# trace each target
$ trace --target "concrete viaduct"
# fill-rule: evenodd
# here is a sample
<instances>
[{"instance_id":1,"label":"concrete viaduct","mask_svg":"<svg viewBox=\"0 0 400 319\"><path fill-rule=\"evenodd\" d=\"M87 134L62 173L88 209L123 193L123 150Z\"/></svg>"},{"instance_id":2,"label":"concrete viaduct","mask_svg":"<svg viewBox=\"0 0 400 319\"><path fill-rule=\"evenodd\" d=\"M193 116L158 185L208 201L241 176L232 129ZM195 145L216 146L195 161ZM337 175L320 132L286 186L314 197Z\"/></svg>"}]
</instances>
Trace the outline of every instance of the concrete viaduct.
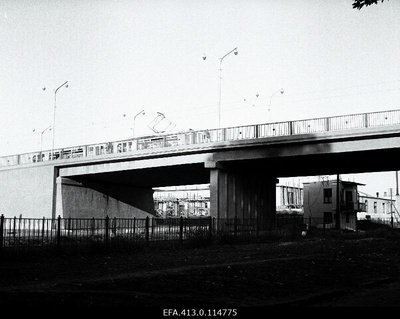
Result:
<instances>
[{"instance_id":1,"label":"concrete viaduct","mask_svg":"<svg viewBox=\"0 0 400 319\"><path fill-rule=\"evenodd\" d=\"M400 124L383 126L295 135L269 137L178 146L160 149L150 149L120 154L110 154L93 157L65 159L5 167L0 167L0 213L8 217L23 215L23 217L80 217L85 218L110 216L111 217L145 217L153 214L153 187L210 183L210 215L219 218L257 218L264 226L275 214L275 196L276 182L279 177L325 175L399 170L400 146Z\"/></svg>"}]
</instances>

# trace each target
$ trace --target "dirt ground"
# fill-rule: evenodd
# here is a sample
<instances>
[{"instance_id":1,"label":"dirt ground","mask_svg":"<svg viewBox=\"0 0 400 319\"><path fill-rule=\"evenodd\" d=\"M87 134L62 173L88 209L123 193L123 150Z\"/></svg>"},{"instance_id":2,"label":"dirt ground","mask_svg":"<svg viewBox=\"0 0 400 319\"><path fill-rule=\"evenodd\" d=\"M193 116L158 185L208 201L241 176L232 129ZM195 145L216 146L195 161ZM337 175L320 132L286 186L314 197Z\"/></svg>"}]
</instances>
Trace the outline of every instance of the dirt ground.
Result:
<instances>
[{"instance_id":1,"label":"dirt ground","mask_svg":"<svg viewBox=\"0 0 400 319\"><path fill-rule=\"evenodd\" d=\"M106 251L94 253L66 254L12 258L2 258L0 266L0 309L12 307L22 310L36 308L47 309L55 307L62 312L83 307L103 311L115 311L127 308L141 308L159 317L176 316L178 311L184 316L209 315L219 309L232 309L212 316L240 316L252 311L260 311L273 306L285 309L300 307L318 308L325 307L400 307L400 236L385 235L370 237L344 236L319 237L307 236L292 241L288 240L250 242L220 242L202 246L172 246ZM192 315L185 313L185 309L193 309Z\"/></svg>"}]
</instances>

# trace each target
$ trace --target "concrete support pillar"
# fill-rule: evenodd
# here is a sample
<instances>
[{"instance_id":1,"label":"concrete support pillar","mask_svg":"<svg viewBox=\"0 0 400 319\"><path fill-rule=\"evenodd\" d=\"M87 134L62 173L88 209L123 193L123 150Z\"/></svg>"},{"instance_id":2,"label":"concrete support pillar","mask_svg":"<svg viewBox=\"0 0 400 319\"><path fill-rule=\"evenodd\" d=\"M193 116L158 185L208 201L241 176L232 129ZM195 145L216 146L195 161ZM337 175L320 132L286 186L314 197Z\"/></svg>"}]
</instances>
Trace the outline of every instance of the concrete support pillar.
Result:
<instances>
[{"instance_id":1,"label":"concrete support pillar","mask_svg":"<svg viewBox=\"0 0 400 319\"><path fill-rule=\"evenodd\" d=\"M269 181L266 185L267 192L266 203L266 212L267 219L265 220L266 226L267 229L271 229L275 227L276 219L276 188L277 180L275 176L271 177L269 177Z\"/></svg>"},{"instance_id":2,"label":"concrete support pillar","mask_svg":"<svg viewBox=\"0 0 400 319\"><path fill-rule=\"evenodd\" d=\"M220 167L214 167L210 169L210 215L220 220L237 218L241 220L255 221L258 229L272 228L275 224L276 204L276 177L271 174L255 171L250 169L242 171L230 170Z\"/></svg>"},{"instance_id":3,"label":"concrete support pillar","mask_svg":"<svg viewBox=\"0 0 400 319\"><path fill-rule=\"evenodd\" d=\"M58 191L57 184L57 179L59 174L59 170L58 167L54 166L53 168L52 185L53 194L52 195L52 217L54 220L57 216L56 217L57 209L57 195Z\"/></svg>"},{"instance_id":4,"label":"concrete support pillar","mask_svg":"<svg viewBox=\"0 0 400 319\"><path fill-rule=\"evenodd\" d=\"M219 205L220 199L220 193L219 189L221 188L220 183L220 177L219 179L220 174L219 169L211 169L210 172L210 216L217 218L219 217L220 211Z\"/></svg>"}]
</instances>

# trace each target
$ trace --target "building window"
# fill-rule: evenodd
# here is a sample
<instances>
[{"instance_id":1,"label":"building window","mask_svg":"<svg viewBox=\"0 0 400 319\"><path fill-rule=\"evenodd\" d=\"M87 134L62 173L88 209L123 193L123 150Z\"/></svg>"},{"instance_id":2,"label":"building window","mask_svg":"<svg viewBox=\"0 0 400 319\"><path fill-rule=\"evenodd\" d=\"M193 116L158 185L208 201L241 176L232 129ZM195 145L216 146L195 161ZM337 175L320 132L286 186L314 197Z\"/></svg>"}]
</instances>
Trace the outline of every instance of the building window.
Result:
<instances>
[{"instance_id":1,"label":"building window","mask_svg":"<svg viewBox=\"0 0 400 319\"><path fill-rule=\"evenodd\" d=\"M351 191L346 191L345 196L346 196L345 201L348 202L353 202L353 192Z\"/></svg>"},{"instance_id":2,"label":"building window","mask_svg":"<svg viewBox=\"0 0 400 319\"><path fill-rule=\"evenodd\" d=\"M332 203L332 190L331 188L328 188L324 189L324 203Z\"/></svg>"},{"instance_id":3,"label":"building window","mask_svg":"<svg viewBox=\"0 0 400 319\"><path fill-rule=\"evenodd\" d=\"M374 202L374 212L376 215L377 211L377 202Z\"/></svg>"},{"instance_id":4,"label":"building window","mask_svg":"<svg viewBox=\"0 0 400 319\"><path fill-rule=\"evenodd\" d=\"M325 224L329 224L333 223L332 212L324 212L324 222Z\"/></svg>"},{"instance_id":5,"label":"building window","mask_svg":"<svg viewBox=\"0 0 400 319\"><path fill-rule=\"evenodd\" d=\"M288 203L289 205L293 205L294 203L294 195L293 191L288 191L287 195L288 197Z\"/></svg>"}]
</instances>

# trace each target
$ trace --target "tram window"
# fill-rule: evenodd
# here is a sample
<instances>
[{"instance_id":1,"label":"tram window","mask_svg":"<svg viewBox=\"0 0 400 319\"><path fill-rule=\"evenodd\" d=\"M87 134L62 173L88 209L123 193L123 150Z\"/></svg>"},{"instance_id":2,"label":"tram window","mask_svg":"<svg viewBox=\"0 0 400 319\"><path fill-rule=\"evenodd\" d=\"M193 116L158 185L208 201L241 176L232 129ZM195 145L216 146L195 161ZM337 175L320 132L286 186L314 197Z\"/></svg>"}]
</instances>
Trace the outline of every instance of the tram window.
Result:
<instances>
[{"instance_id":1,"label":"tram window","mask_svg":"<svg viewBox=\"0 0 400 319\"><path fill-rule=\"evenodd\" d=\"M111 142L107 144L107 153L109 154L113 153L113 142L112 144Z\"/></svg>"}]
</instances>

